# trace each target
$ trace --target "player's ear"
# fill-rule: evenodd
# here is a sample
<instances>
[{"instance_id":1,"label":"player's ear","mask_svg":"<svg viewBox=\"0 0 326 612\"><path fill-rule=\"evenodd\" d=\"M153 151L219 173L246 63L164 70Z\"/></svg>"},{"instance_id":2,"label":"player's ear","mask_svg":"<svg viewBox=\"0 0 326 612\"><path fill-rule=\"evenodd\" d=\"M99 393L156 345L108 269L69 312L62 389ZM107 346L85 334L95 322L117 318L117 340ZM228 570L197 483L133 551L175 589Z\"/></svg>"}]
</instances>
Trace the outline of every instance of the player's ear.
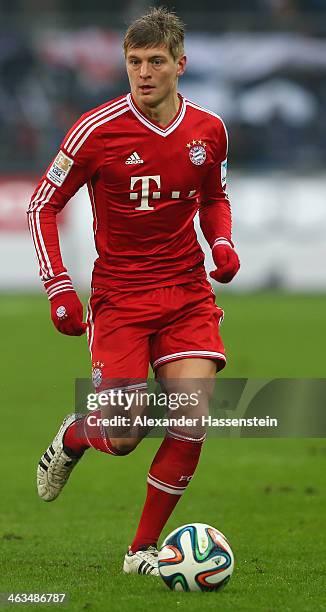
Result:
<instances>
[{"instance_id":1,"label":"player's ear","mask_svg":"<svg viewBox=\"0 0 326 612\"><path fill-rule=\"evenodd\" d=\"M178 77L184 74L186 67L187 59L185 55L183 55L178 59L177 66L177 75Z\"/></svg>"}]
</instances>

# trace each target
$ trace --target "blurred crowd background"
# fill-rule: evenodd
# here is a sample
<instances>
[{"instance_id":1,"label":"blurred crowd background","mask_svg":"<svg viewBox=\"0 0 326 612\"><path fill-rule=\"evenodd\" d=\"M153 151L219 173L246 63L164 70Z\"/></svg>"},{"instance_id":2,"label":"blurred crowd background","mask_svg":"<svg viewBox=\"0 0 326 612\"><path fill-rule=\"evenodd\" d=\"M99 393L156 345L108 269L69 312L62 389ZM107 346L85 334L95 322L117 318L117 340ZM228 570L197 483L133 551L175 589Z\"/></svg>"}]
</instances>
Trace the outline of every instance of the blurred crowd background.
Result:
<instances>
[{"instance_id":1,"label":"blurred crowd background","mask_svg":"<svg viewBox=\"0 0 326 612\"><path fill-rule=\"evenodd\" d=\"M326 162L326 0L230 0L197 2L183 0L165 5L175 7L188 25L187 52L189 59L188 71L180 84L181 91L224 116L232 135L232 165L244 168L284 168L299 170L323 169ZM131 19L147 9L146 1L94 0L91 15L89 2L68 0L0 0L0 130L2 171L37 171L52 155L67 130L81 113L128 90L121 49L123 31Z\"/></svg>"},{"instance_id":2,"label":"blurred crowd background","mask_svg":"<svg viewBox=\"0 0 326 612\"><path fill-rule=\"evenodd\" d=\"M230 165L229 190L235 201L236 238L243 244L246 267L235 287L276 286L299 288L322 289L326 280L326 273L320 263L312 278L308 274L307 258L300 245L314 249L313 256L320 262L326 255L324 236L326 231L326 196L324 171L326 160L326 0L200 0L182 0L174 2L165 1L164 5L175 10L187 24L186 52L189 60L187 72L180 82L180 92L223 116L230 134ZM6 209L16 210L18 200L24 199L23 189L17 189L23 176L38 176L50 162L67 130L82 113L128 90L121 44L126 26L150 6L159 6L162 2L135 0L93 0L92 4L83 0L0 0L0 171L3 177L18 177L14 187L5 184L0 197L0 228L7 225ZM282 250L292 256L291 272L280 266ZM256 256L260 240L264 245L263 265ZM17 196L12 204L12 192Z\"/></svg>"}]
</instances>

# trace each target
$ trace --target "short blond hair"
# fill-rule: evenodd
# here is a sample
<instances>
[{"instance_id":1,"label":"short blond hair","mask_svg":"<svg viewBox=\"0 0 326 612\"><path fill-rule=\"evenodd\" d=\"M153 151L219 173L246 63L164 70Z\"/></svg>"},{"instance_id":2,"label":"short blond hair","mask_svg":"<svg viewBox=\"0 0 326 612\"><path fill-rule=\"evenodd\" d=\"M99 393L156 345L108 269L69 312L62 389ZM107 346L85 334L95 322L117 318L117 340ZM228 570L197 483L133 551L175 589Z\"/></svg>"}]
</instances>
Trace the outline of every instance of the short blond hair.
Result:
<instances>
[{"instance_id":1,"label":"short blond hair","mask_svg":"<svg viewBox=\"0 0 326 612\"><path fill-rule=\"evenodd\" d=\"M184 43L185 25L179 17L175 13L170 11L165 7L151 8L148 13L137 19L130 25L126 32L124 40L124 52L126 56L129 49L166 46L175 61L184 54Z\"/></svg>"}]
</instances>

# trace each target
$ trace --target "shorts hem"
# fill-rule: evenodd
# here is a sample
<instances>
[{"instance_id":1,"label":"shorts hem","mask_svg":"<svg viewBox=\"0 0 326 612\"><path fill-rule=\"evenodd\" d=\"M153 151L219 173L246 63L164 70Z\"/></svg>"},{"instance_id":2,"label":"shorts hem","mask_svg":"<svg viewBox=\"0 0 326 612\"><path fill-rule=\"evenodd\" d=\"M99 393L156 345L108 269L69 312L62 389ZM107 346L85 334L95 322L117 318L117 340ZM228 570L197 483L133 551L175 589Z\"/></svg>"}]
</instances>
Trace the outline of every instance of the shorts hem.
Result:
<instances>
[{"instance_id":1,"label":"shorts hem","mask_svg":"<svg viewBox=\"0 0 326 612\"><path fill-rule=\"evenodd\" d=\"M135 383L127 385L117 386L111 387L107 387L107 385L104 385L105 388L98 390L96 390L96 394L98 395L107 393L114 394L121 392L137 391L141 389L147 388L147 382L138 382L140 383Z\"/></svg>"},{"instance_id":2,"label":"shorts hem","mask_svg":"<svg viewBox=\"0 0 326 612\"><path fill-rule=\"evenodd\" d=\"M223 353L214 351L205 351L196 350L192 351L185 351L177 353L166 355L159 358L154 361L152 365L154 371L160 366L167 363L178 360L182 359L191 358L201 358L210 359L216 361L217 367L217 371L221 370L225 367L226 363L226 357Z\"/></svg>"}]
</instances>

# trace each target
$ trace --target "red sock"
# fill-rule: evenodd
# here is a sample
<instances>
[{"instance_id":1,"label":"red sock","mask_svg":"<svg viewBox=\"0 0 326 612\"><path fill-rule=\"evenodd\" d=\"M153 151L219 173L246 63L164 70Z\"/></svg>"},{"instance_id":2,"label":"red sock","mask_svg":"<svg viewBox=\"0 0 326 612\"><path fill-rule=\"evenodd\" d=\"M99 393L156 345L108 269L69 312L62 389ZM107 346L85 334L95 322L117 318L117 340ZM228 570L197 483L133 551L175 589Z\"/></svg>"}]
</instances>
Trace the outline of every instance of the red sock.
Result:
<instances>
[{"instance_id":1,"label":"red sock","mask_svg":"<svg viewBox=\"0 0 326 612\"><path fill-rule=\"evenodd\" d=\"M131 545L131 550L134 552L145 546L157 543L158 539L163 528L184 491L192 478L199 460L203 440L197 441L166 436L156 454L153 461L148 475L147 486L147 496L135 537Z\"/></svg>"},{"instance_id":2,"label":"red sock","mask_svg":"<svg viewBox=\"0 0 326 612\"><path fill-rule=\"evenodd\" d=\"M69 426L64 437L64 446L71 450L77 455L81 455L87 448L92 447L102 452L115 455L120 455L119 451L112 446L110 439L106 437L105 432L101 424L97 424L96 420L101 418L101 410L97 410L91 412L81 419Z\"/></svg>"}]
</instances>

